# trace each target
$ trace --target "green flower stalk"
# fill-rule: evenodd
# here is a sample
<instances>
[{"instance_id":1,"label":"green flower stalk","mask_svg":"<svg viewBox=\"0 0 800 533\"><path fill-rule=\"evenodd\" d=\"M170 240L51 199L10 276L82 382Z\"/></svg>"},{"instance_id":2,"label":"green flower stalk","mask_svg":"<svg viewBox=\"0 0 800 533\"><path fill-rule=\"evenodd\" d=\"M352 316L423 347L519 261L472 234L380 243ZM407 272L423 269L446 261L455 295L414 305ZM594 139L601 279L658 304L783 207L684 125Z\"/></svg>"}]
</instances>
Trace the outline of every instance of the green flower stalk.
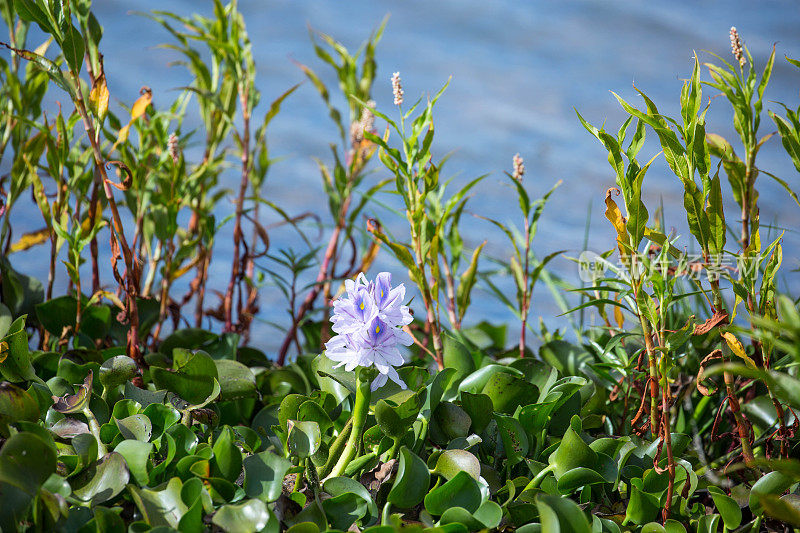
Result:
<instances>
[{"instance_id":1,"label":"green flower stalk","mask_svg":"<svg viewBox=\"0 0 800 533\"><path fill-rule=\"evenodd\" d=\"M357 457L364 428L369 409L371 394L371 385L373 376L377 372L371 369L360 369L357 373L356 391L354 405L351 417L352 423L352 429L346 445L342 454L330 473L326 479L341 476L350 462Z\"/></svg>"}]
</instances>

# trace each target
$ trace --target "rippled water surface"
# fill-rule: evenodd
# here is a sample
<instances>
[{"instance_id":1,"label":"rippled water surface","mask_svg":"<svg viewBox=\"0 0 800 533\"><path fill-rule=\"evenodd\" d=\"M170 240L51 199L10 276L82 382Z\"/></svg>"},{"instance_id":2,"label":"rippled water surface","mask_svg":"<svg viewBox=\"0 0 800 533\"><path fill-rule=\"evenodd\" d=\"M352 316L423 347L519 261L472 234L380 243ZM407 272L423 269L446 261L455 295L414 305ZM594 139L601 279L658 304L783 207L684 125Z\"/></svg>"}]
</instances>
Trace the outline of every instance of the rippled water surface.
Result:
<instances>
[{"instance_id":1,"label":"rippled water surface","mask_svg":"<svg viewBox=\"0 0 800 533\"><path fill-rule=\"evenodd\" d=\"M391 108L390 73L401 71L407 100L437 89L452 75L449 88L437 108L435 154L455 152L447 166L456 183L490 172L469 204L472 211L505 221L514 221L516 202L510 190L501 184L501 170L510 170L512 156L519 151L526 159L528 189L538 196L558 180L564 180L545 212L535 244L539 256L564 248L576 257L582 248L587 217L592 217L588 248L599 251L613 247L613 235L601 209L605 189L615 183L603 149L578 123L573 107L591 122L616 128L625 118L609 89L635 102L634 82L666 112L676 115L681 79L690 75L693 50L709 61L709 50L729 58L728 29L736 25L759 66L776 42L778 58L766 99L797 106L800 72L783 60L783 55L800 58L800 9L794 1L590 1L538 2L457 0L355 1L241 1L253 44L264 103L304 78L292 59L314 66L327 82L335 82L313 55L306 26L318 29L355 48L388 12L391 16L377 55L379 69L373 96L382 110ZM95 12L106 30L102 44L112 98L131 104L143 84L153 88L156 105L164 105L177 94L174 89L191 82L183 69L168 65L178 56L155 46L169 37L157 24L128 12L167 8L178 13L208 12L210 2L182 0L95 1ZM329 157L328 143L336 141L336 132L315 90L308 83L287 100L269 133L273 154L282 157L269 176L265 194L291 213L322 209L320 179L312 157ZM762 223L786 228L784 251L786 271L798 266L800 210L778 186L764 175L759 180ZM663 200L667 224L688 235L681 205L682 187L660 159L652 168L644 183L646 202L653 207ZM759 154L759 165L800 188L800 179L775 138ZM487 238L489 255L507 254L505 238L484 221L467 216L467 244L474 245ZM715 98L709 112L709 130L733 139L728 103ZM478 294L469 319L505 320L511 315L490 297ZM230 239L221 239L211 281L223 288L229 272ZM566 325L545 290L540 290L534 308L552 328ZM266 290L262 302L264 320L286 320L277 291ZM273 328L256 323L253 339L263 348L273 352L281 340ZM15 264L46 278L39 250L14 257ZM17 231L41 226L35 207L17 211ZM574 263L560 259L553 268L566 278L576 279ZM378 210L387 225L402 235L402 219ZM277 235L274 248L289 245L289 233ZM642 153L644 160L659 150L650 142ZM773 125L765 115L761 133L772 131ZM231 188L239 179L234 171L226 177ZM727 210L730 223L735 218L733 205ZM785 282L797 289L796 275ZM385 257L382 266L396 268Z\"/></svg>"}]
</instances>

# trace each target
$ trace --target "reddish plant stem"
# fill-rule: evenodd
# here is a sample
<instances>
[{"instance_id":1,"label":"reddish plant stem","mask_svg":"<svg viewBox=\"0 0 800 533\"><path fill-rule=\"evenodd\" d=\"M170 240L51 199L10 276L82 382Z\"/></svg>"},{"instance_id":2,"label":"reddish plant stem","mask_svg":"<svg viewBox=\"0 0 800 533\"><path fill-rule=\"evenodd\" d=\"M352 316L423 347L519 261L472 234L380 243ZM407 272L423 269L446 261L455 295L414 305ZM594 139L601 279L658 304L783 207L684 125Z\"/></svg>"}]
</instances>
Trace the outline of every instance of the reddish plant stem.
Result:
<instances>
[{"instance_id":1,"label":"reddish plant stem","mask_svg":"<svg viewBox=\"0 0 800 533\"><path fill-rule=\"evenodd\" d=\"M671 439L670 406L671 402L669 385L665 374L662 389L662 421L663 445L666 447L668 460L668 474L669 478L666 501L662 515L664 522L670 517L670 509L674 491L675 475L675 461L672 448Z\"/></svg>"},{"instance_id":2,"label":"reddish plant stem","mask_svg":"<svg viewBox=\"0 0 800 533\"><path fill-rule=\"evenodd\" d=\"M239 282L242 265L241 266L240 248L243 234L241 221L242 217L245 197L249 182L250 158L250 121L249 98L249 88L245 83L240 89L240 104L242 109L243 129L241 144L242 149L241 160L242 165L240 186L236 204L235 219L233 237L234 241L233 260L231 271L231 275L223 303L225 323L224 331L229 332L234 331L232 314L234 291ZM236 318L241 321L241 315Z\"/></svg>"},{"instance_id":3,"label":"reddish plant stem","mask_svg":"<svg viewBox=\"0 0 800 533\"><path fill-rule=\"evenodd\" d=\"M112 215L112 237L119 243L126 269L125 279L126 307L126 314L129 324L127 337L126 354L136 362L140 369L148 367L142 356L139 344L138 329L139 323L136 297L138 293L138 266L125 237L122 222L113 193L110 188L108 176L105 167L105 161L96 138L95 127L87 112L77 73L71 72L76 88L75 105L80 115L92 148L96 167L100 175L95 174L95 180L101 181Z\"/></svg>"}]
</instances>

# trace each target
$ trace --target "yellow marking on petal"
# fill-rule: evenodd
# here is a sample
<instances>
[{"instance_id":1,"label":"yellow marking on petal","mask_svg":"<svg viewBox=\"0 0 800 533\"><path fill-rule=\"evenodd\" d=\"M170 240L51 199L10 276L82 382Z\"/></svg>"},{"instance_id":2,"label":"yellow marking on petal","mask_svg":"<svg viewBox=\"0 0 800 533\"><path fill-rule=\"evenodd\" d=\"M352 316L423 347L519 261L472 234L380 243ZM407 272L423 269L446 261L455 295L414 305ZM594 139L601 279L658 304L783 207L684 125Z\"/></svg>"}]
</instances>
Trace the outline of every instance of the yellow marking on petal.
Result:
<instances>
[{"instance_id":1,"label":"yellow marking on petal","mask_svg":"<svg viewBox=\"0 0 800 533\"><path fill-rule=\"evenodd\" d=\"M365 306L364 302L362 301L359 306L361 310L364 310Z\"/></svg>"},{"instance_id":2,"label":"yellow marking on petal","mask_svg":"<svg viewBox=\"0 0 800 533\"><path fill-rule=\"evenodd\" d=\"M380 331L380 326L376 326L375 331L377 333L381 332Z\"/></svg>"}]
</instances>

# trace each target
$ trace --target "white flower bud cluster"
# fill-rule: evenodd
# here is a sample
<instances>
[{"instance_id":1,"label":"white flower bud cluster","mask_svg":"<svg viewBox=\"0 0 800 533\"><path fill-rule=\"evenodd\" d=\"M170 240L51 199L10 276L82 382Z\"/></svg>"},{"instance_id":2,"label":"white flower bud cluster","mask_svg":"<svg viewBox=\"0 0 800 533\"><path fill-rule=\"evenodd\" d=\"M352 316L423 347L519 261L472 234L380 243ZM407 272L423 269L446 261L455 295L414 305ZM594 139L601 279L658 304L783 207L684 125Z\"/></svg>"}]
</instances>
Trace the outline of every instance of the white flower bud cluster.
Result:
<instances>
[{"instance_id":1,"label":"white flower bud cluster","mask_svg":"<svg viewBox=\"0 0 800 533\"><path fill-rule=\"evenodd\" d=\"M523 159L518 152L513 158L513 178L520 182L525 173L525 168Z\"/></svg>"},{"instance_id":2,"label":"white flower bud cluster","mask_svg":"<svg viewBox=\"0 0 800 533\"><path fill-rule=\"evenodd\" d=\"M400 74L399 72L395 72L392 76L391 80L394 99L394 105L402 105L403 101L404 94L401 81Z\"/></svg>"},{"instance_id":3,"label":"white flower bud cluster","mask_svg":"<svg viewBox=\"0 0 800 533\"><path fill-rule=\"evenodd\" d=\"M742 69L746 63L746 59L743 52L743 48L742 41L736 27L731 27L730 32L730 38L732 53L738 62Z\"/></svg>"}]
</instances>

